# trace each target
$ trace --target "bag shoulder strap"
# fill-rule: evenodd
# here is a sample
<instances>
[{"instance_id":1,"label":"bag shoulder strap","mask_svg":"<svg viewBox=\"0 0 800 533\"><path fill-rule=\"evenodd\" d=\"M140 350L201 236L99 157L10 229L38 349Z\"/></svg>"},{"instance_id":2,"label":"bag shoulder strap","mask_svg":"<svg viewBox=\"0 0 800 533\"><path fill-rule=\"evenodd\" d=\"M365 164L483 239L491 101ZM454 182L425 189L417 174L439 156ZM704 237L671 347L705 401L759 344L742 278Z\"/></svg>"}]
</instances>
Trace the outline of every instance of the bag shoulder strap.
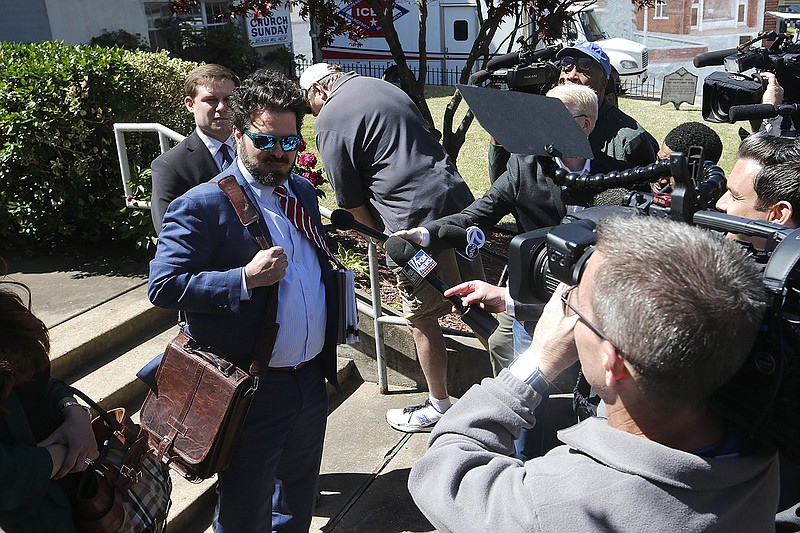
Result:
<instances>
[{"instance_id":1,"label":"bag shoulder strap","mask_svg":"<svg viewBox=\"0 0 800 533\"><path fill-rule=\"evenodd\" d=\"M241 186L233 175L228 175L218 181L218 185L226 195L234 208L241 223L248 230L258 243L263 250L272 247L271 237L268 234L265 236L259 222L260 217L258 211L252 204Z\"/></svg>"},{"instance_id":2,"label":"bag shoulder strap","mask_svg":"<svg viewBox=\"0 0 800 533\"><path fill-rule=\"evenodd\" d=\"M218 185L228 198L237 214L240 221L258 243L262 250L272 247L272 242L269 233L264 234L259 221L260 217L258 211L249 199L241 186L233 175L228 175L217 181ZM257 355L262 350L255 350L249 372L254 375L259 375L266 369L275 343L279 326L277 322L278 290L276 284L269 288L267 310L257 343L267 355L266 359Z\"/></svg>"}]
</instances>

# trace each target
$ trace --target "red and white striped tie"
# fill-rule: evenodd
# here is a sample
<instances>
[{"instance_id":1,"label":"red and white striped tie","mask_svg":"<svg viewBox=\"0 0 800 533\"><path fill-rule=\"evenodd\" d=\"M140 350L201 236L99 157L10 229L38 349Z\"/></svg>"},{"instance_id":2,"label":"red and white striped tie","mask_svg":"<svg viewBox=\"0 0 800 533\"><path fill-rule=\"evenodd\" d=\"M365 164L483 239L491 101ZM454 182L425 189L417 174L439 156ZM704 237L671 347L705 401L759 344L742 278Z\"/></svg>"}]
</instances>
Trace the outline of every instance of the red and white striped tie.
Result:
<instances>
[{"instance_id":1,"label":"red and white striped tie","mask_svg":"<svg viewBox=\"0 0 800 533\"><path fill-rule=\"evenodd\" d=\"M300 203L293 197L289 195L285 186L281 185L277 185L274 189L274 193L279 197L279 202L282 210L289 220L303 235L314 243L321 250L337 265L341 267L341 264L338 259L329 248L324 238L311 218Z\"/></svg>"}]
</instances>

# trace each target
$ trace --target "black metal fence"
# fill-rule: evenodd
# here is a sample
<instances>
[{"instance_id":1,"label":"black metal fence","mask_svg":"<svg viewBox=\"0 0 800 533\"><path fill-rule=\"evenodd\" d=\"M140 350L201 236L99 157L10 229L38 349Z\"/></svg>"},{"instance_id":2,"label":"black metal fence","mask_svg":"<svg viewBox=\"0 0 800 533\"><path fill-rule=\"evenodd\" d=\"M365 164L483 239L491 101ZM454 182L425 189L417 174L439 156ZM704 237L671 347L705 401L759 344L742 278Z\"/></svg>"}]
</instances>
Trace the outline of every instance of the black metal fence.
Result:
<instances>
[{"instance_id":1,"label":"black metal fence","mask_svg":"<svg viewBox=\"0 0 800 533\"><path fill-rule=\"evenodd\" d=\"M396 66L393 61L366 61L362 62L338 62L345 71L353 71L363 76L385 79L389 81L398 81ZM651 78L643 82L638 77L621 80L622 95L626 97L648 99L660 99L660 94L655 79ZM429 66L426 75L426 85L455 86L459 81L461 72L460 68L444 69ZM299 61L295 63L297 77L313 62L307 61ZM419 76L419 69L412 66L411 69L415 76Z\"/></svg>"},{"instance_id":2,"label":"black metal fence","mask_svg":"<svg viewBox=\"0 0 800 533\"><path fill-rule=\"evenodd\" d=\"M392 81L398 81L397 68L394 62L390 61L365 61L361 62L336 62L343 67L344 72L353 71L363 76L385 79ZM428 64L425 83L430 85L453 86L457 84L461 73L461 68L442 69ZM305 61L295 61L297 77L313 62ZM419 77L419 68L412 65L411 69L415 76Z\"/></svg>"},{"instance_id":3,"label":"black metal fence","mask_svg":"<svg viewBox=\"0 0 800 533\"><path fill-rule=\"evenodd\" d=\"M625 79L621 81L622 91L622 95L626 97L646 99L660 99L660 92L657 86L655 77L651 77L644 81L638 78Z\"/></svg>"}]
</instances>

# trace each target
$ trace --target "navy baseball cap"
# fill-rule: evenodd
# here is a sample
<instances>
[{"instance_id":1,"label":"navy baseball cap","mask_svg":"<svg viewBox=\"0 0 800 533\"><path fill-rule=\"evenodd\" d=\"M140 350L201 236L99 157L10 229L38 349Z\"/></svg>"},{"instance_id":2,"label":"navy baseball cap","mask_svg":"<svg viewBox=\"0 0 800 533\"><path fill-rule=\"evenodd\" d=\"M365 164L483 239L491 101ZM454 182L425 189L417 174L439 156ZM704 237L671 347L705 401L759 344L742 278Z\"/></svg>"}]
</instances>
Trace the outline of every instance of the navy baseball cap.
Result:
<instances>
[{"instance_id":1,"label":"navy baseball cap","mask_svg":"<svg viewBox=\"0 0 800 533\"><path fill-rule=\"evenodd\" d=\"M564 56L571 55L571 53L577 53L591 58L601 66L607 78L610 78L611 74L611 65L608 56L598 44L591 42L580 42L571 46L563 48L557 53L556 58L559 59Z\"/></svg>"}]
</instances>

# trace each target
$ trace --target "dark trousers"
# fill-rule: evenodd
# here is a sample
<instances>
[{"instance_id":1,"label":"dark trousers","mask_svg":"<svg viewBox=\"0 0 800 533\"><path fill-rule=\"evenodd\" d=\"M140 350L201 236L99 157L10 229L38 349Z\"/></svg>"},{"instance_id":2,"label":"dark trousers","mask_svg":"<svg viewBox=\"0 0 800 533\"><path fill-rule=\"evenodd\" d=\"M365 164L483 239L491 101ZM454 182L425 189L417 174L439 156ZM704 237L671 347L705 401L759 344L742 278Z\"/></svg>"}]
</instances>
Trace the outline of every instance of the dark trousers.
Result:
<instances>
[{"instance_id":1,"label":"dark trousers","mask_svg":"<svg viewBox=\"0 0 800 533\"><path fill-rule=\"evenodd\" d=\"M316 359L295 372L269 372L262 377L241 435L230 468L219 474L216 533L309 532L318 488L318 481L328 409L326 388L320 365ZM278 478L281 488L272 500Z\"/></svg>"}]
</instances>

